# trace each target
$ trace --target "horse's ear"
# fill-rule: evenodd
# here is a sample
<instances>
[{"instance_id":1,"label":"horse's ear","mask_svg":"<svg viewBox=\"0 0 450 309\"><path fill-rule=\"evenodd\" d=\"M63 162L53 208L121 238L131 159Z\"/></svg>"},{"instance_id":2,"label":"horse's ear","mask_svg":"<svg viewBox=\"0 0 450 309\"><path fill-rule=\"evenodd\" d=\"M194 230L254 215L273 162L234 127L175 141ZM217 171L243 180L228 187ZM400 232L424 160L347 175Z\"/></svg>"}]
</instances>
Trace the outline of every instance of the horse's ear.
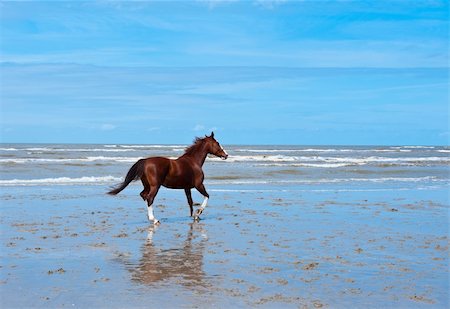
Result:
<instances>
[{"instance_id":1,"label":"horse's ear","mask_svg":"<svg viewBox=\"0 0 450 309\"><path fill-rule=\"evenodd\" d=\"M211 132L211 137L214 138L214 132Z\"/></svg>"}]
</instances>

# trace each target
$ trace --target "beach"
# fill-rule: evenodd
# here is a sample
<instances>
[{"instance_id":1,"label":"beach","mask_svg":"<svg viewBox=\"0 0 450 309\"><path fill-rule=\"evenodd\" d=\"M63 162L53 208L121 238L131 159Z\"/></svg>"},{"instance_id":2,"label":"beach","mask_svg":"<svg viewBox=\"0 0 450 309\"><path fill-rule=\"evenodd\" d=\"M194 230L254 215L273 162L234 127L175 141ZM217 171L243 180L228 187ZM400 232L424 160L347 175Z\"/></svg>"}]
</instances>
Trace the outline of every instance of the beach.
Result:
<instances>
[{"instance_id":1,"label":"beach","mask_svg":"<svg viewBox=\"0 0 450 309\"><path fill-rule=\"evenodd\" d=\"M199 222L193 222L183 190L160 189L155 201L155 215L162 223L155 227L147 221L145 204L139 196L143 186L136 181L115 197L105 194L109 188L122 180L131 165L139 158L159 155L177 158L186 145L58 145L2 144L0 154L1 177L0 181L1 231L0 295L2 308L62 308L66 307L93 308L202 308L219 307L298 308L449 308L449 147L431 146L224 146L230 155L227 161L208 157L204 166L205 184L210 200ZM202 202L201 195L193 191L194 202Z\"/></svg>"}]
</instances>

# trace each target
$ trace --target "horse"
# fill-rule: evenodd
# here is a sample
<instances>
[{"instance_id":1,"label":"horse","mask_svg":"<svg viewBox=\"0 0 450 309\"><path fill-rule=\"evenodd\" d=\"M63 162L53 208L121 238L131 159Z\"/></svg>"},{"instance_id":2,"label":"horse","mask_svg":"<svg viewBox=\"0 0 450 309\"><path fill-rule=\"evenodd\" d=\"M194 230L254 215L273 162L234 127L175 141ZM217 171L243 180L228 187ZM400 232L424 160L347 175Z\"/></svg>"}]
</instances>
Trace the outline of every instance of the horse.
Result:
<instances>
[{"instance_id":1,"label":"horse","mask_svg":"<svg viewBox=\"0 0 450 309\"><path fill-rule=\"evenodd\" d=\"M224 160L228 159L228 154L214 137L214 131L210 135L203 138L196 137L193 144L185 149L185 153L177 159L171 159L164 157L151 157L138 160L129 170L124 181L107 193L111 195L116 195L124 189L133 181L140 179L145 189L140 194L143 200L147 202L147 208L148 220L155 225L159 225L160 221L155 218L153 211L153 202L161 186L172 189L184 189L190 209L190 216L199 221L200 216L207 205L209 196L203 184L204 178L204 174L202 168L208 154L212 154ZM204 196L204 200L193 216L193 203L191 191L194 188Z\"/></svg>"}]
</instances>

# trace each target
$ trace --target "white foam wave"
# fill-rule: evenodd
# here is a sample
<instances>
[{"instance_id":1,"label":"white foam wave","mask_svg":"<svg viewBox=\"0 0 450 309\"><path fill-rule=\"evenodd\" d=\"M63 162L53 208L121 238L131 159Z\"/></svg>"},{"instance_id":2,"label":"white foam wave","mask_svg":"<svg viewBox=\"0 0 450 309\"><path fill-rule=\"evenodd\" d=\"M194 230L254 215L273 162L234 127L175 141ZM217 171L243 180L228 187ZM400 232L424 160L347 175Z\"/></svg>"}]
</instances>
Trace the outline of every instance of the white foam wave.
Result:
<instances>
[{"instance_id":1,"label":"white foam wave","mask_svg":"<svg viewBox=\"0 0 450 309\"><path fill-rule=\"evenodd\" d=\"M16 151L19 149L15 148L0 148L0 151Z\"/></svg>"},{"instance_id":2,"label":"white foam wave","mask_svg":"<svg viewBox=\"0 0 450 309\"><path fill-rule=\"evenodd\" d=\"M260 161L281 162L294 162L300 160L306 160L309 158L307 157L290 156L278 155L258 155L250 156L246 155L242 156L238 156L232 155L234 156L229 156L227 160L223 162L255 162ZM220 158L216 157L211 157L210 159L214 161L224 161Z\"/></svg>"},{"instance_id":3,"label":"white foam wave","mask_svg":"<svg viewBox=\"0 0 450 309\"><path fill-rule=\"evenodd\" d=\"M96 177L92 176L87 176L83 177L76 178L62 177L54 178L32 179L20 179L4 180L0 180L0 186L31 186L42 185L46 186L51 185L81 185L104 184L113 183L117 182L122 181L122 178L111 176Z\"/></svg>"},{"instance_id":4,"label":"white foam wave","mask_svg":"<svg viewBox=\"0 0 450 309\"><path fill-rule=\"evenodd\" d=\"M424 182L448 182L448 179L440 179L436 177L432 176L427 176L423 177L393 177L371 178L332 178L310 179L281 180L275 179L260 180L256 179L244 180L232 180L210 181L206 181L206 184L213 185L223 184L234 185L248 185L281 184L316 184L339 183L356 183L360 182L365 183L375 183L398 182L407 182L411 183Z\"/></svg>"},{"instance_id":5,"label":"white foam wave","mask_svg":"<svg viewBox=\"0 0 450 309\"><path fill-rule=\"evenodd\" d=\"M310 167L329 168L336 168L349 166L356 165L355 163L324 163L320 164L308 163L298 163L300 164L296 164L293 166L302 167Z\"/></svg>"},{"instance_id":6,"label":"white foam wave","mask_svg":"<svg viewBox=\"0 0 450 309\"><path fill-rule=\"evenodd\" d=\"M280 167L307 167L326 168L337 168L341 167L354 166L359 164L351 163L261 163L259 164L255 164L255 166ZM361 164L358 165L362 165L362 162Z\"/></svg>"},{"instance_id":7,"label":"white foam wave","mask_svg":"<svg viewBox=\"0 0 450 309\"><path fill-rule=\"evenodd\" d=\"M206 181L206 185L255 185L298 184L311 185L315 184L346 183L375 183L398 182L416 183L421 182L448 182L448 180L430 176L424 177L394 177L372 178L334 178L286 180L278 180L274 179L262 180L238 180ZM63 177L51 178L33 179L22 179L0 180L0 186L41 186L64 185L100 185L117 183L123 180L121 177L107 176L98 177L92 176L85 176L77 178Z\"/></svg>"},{"instance_id":8,"label":"white foam wave","mask_svg":"<svg viewBox=\"0 0 450 309\"><path fill-rule=\"evenodd\" d=\"M432 146L402 146L402 148L420 149L433 149L436 147Z\"/></svg>"},{"instance_id":9,"label":"white foam wave","mask_svg":"<svg viewBox=\"0 0 450 309\"><path fill-rule=\"evenodd\" d=\"M300 152L304 150L298 149L247 149L243 148L241 149L236 149L233 151L240 152L261 153L283 153L296 152Z\"/></svg>"},{"instance_id":10,"label":"white foam wave","mask_svg":"<svg viewBox=\"0 0 450 309\"><path fill-rule=\"evenodd\" d=\"M438 189L440 187L430 186L424 186L426 187L420 186L422 187L394 188L379 188L375 189L371 188L353 189L339 189L335 188L329 189L210 189L207 191L216 192L239 192L252 193L275 192L277 193L282 192L309 192L307 193L316 192L386 192L407 191L430 190Z\"/></svg>"},{"instance_id":11,"label":"white foam wave","mask_svg":"<svg viewBox=\"0 0 450 309\"><path fill-rule=\"evenodd\" d=\"M297 149L250 149L241 148L233 151L239 152L260 153L299 153L304 152L309 153L313 152L330 153L358 153L381 152L388 152L392 153L399 152L411 152L411 149L399 149L401 148L395 149L332 149L334 148L328 149L319 148Z\"/></svg>"},{"instance_id":12,"label":"white foam wave","mask_svg":"<svg viewBox=\"0 0 450 309\"><path fill-rule=\"evenodd\" d=\"M446 153L450 153L450 150L444 149L442 150L437 150L437 152Z\"/></svg>"},{"instance_id":13,"label":"white foam wave","mask_svg":"<svg viewBox=\"0 0 450 309\"><path fill-rule=\"evenodd\" d=\"M311 156L296 156L274 155L255 155L253 156L230 156L225 162L268 162L273 163L292 162L291 166L331 167L337 167L351 165L360 165L374 163L409 163L413 164L418 162L423 163L439 162L444 163L450 163L450 158L446 157L381 157L377 156L363 157L333 157ZM220 158L213 157L212 161L220 161Z\"/></svg>"},{"instance_id":14,"label":"white foam wave","mask_svg":"<svg viewBox=\"0 0 450 309\"><path fill-rule=\"evenodd\" d=\"M333 158L335 157L320 158L327 162L336 162L357 163L355 164L362 163L374 163L397 162L404 162L408 163L425 162L450 162L450 158L444 157L382 157L370 156L372 157L354 158Z\"/></svg>"},{"instance_id":15,"label":"white foam wave","mask_svg":"<svg viewBox=\"0 0 450 309\"><path fill-rule=\"evenodd\" d=\"M173 150L184 150L187 146L179 145L104 145L103 148L68 148L46 147L26 147L22 148L6 147L0 148L0 151L19 151L38 152L42 153L49 152L128 152L148 149L149 150L159 149L166 150L164 149Z\"/></svg>"},{"instance_id":16,"label":"white foam wave","mask_svg":"<svg viewBox=\"0 0 450 309\"><path fill-rule=\"evenodd\" d=\"M311 156L298 156L272 155L234 156L229 156L226 161L216 157L211 157L210 160L216 162L224 162L228 163L243 162L254 162L258 166L288 166L311 167L317 167L332 168L356 165L375 164L411 165L436 163L445 164L450 163L450 157L381 157L377 156L363 157L333 157ZM89 156L81 158L1 158L0 163L14 163L18 164L29 163L70 163L108 162L134 163L141 157L115 156ZM176 159L176 157L168 157L172 159Z\"/></svg>"},{"instance_id":17,"label":"white foam wave","mask_svg":"<svg viewBox=\"0 0 450 309\"><path fill-rule=\"evenodd\" d=\"M36 147L32 147L30 148L0 148L0 151L24 151L37 153L56 152L123 152L136 151L133 149L127 149L95 148L62 148Z\"/></svg>"},{"instance_id":18,"label":"white foam wave","mask_svg":"<svg viewBox=\"0 0 450 309\"><path fill-rule=\"evenodd\" d=\"M186 145L104 145L104 147L109 148L113 148L138 149L143 149L162 148L181 148L183 149L188 146Z\"/></svg>"},{"instance_id":19,"label":"white foam wave","mask_svg":"<svg viewBox=\"0 0 450 309\"><path fill-rule=\"evenodd\" d=\"M291 180L269 179L264 180L254 179L230 180L206 180L204 184L211 185L284 185L293 185L298 184L309 185L328 184L351 183L418 183L423 182L444 183L448 183L449 179L443 179L432 176L426 176L424 177L393 177L371 178L331 178L309 179L297 179ZM91 176L86 176L77 178L63 177L52 178L32 179L22 179L0 180L0 186L41 186L64 185L100 185L117 183L123 180L121 177L116 177L108 175L99 177Z\"/></svg>"},{"instance_id":20,"label":"white foam wave","mask_svg":"<svg viewBox=\"0 0 450 309\"><path fill-rule=\"evenodd\" d=\"M86 163L100 161L124 162L129 163L135 162L141 158L137 157L114 157L96 156L91 157L79 158L54 158L50 159L44 158L8 158L0 159L0 163L13 163L17 164L34 163L58 163L62 164L67 163Z\"/></svg>"}]
</instances>

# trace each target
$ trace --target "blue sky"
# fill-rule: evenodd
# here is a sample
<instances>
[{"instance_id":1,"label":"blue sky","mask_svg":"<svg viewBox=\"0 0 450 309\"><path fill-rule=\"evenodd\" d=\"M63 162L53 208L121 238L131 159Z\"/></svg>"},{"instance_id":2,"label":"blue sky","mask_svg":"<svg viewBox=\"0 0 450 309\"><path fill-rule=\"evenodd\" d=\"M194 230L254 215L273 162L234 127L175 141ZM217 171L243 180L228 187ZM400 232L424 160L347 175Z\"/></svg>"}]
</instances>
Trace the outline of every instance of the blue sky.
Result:
<instances>
[{"instance_id":1,"label":"blue sky","mask_svg":"<svg viewBox=\"0 0 450 309\"><path fill-rule=\"evenodd\" d=\"M102 1L76 2L0 2L0 60L1 142L108 143L188 143L195 137L214 131L222 144L388 144L445 145L449 143L448 108L448 47L449 7L447 1L229 1L137 2Z\"/></svg>"}]
</instances>

